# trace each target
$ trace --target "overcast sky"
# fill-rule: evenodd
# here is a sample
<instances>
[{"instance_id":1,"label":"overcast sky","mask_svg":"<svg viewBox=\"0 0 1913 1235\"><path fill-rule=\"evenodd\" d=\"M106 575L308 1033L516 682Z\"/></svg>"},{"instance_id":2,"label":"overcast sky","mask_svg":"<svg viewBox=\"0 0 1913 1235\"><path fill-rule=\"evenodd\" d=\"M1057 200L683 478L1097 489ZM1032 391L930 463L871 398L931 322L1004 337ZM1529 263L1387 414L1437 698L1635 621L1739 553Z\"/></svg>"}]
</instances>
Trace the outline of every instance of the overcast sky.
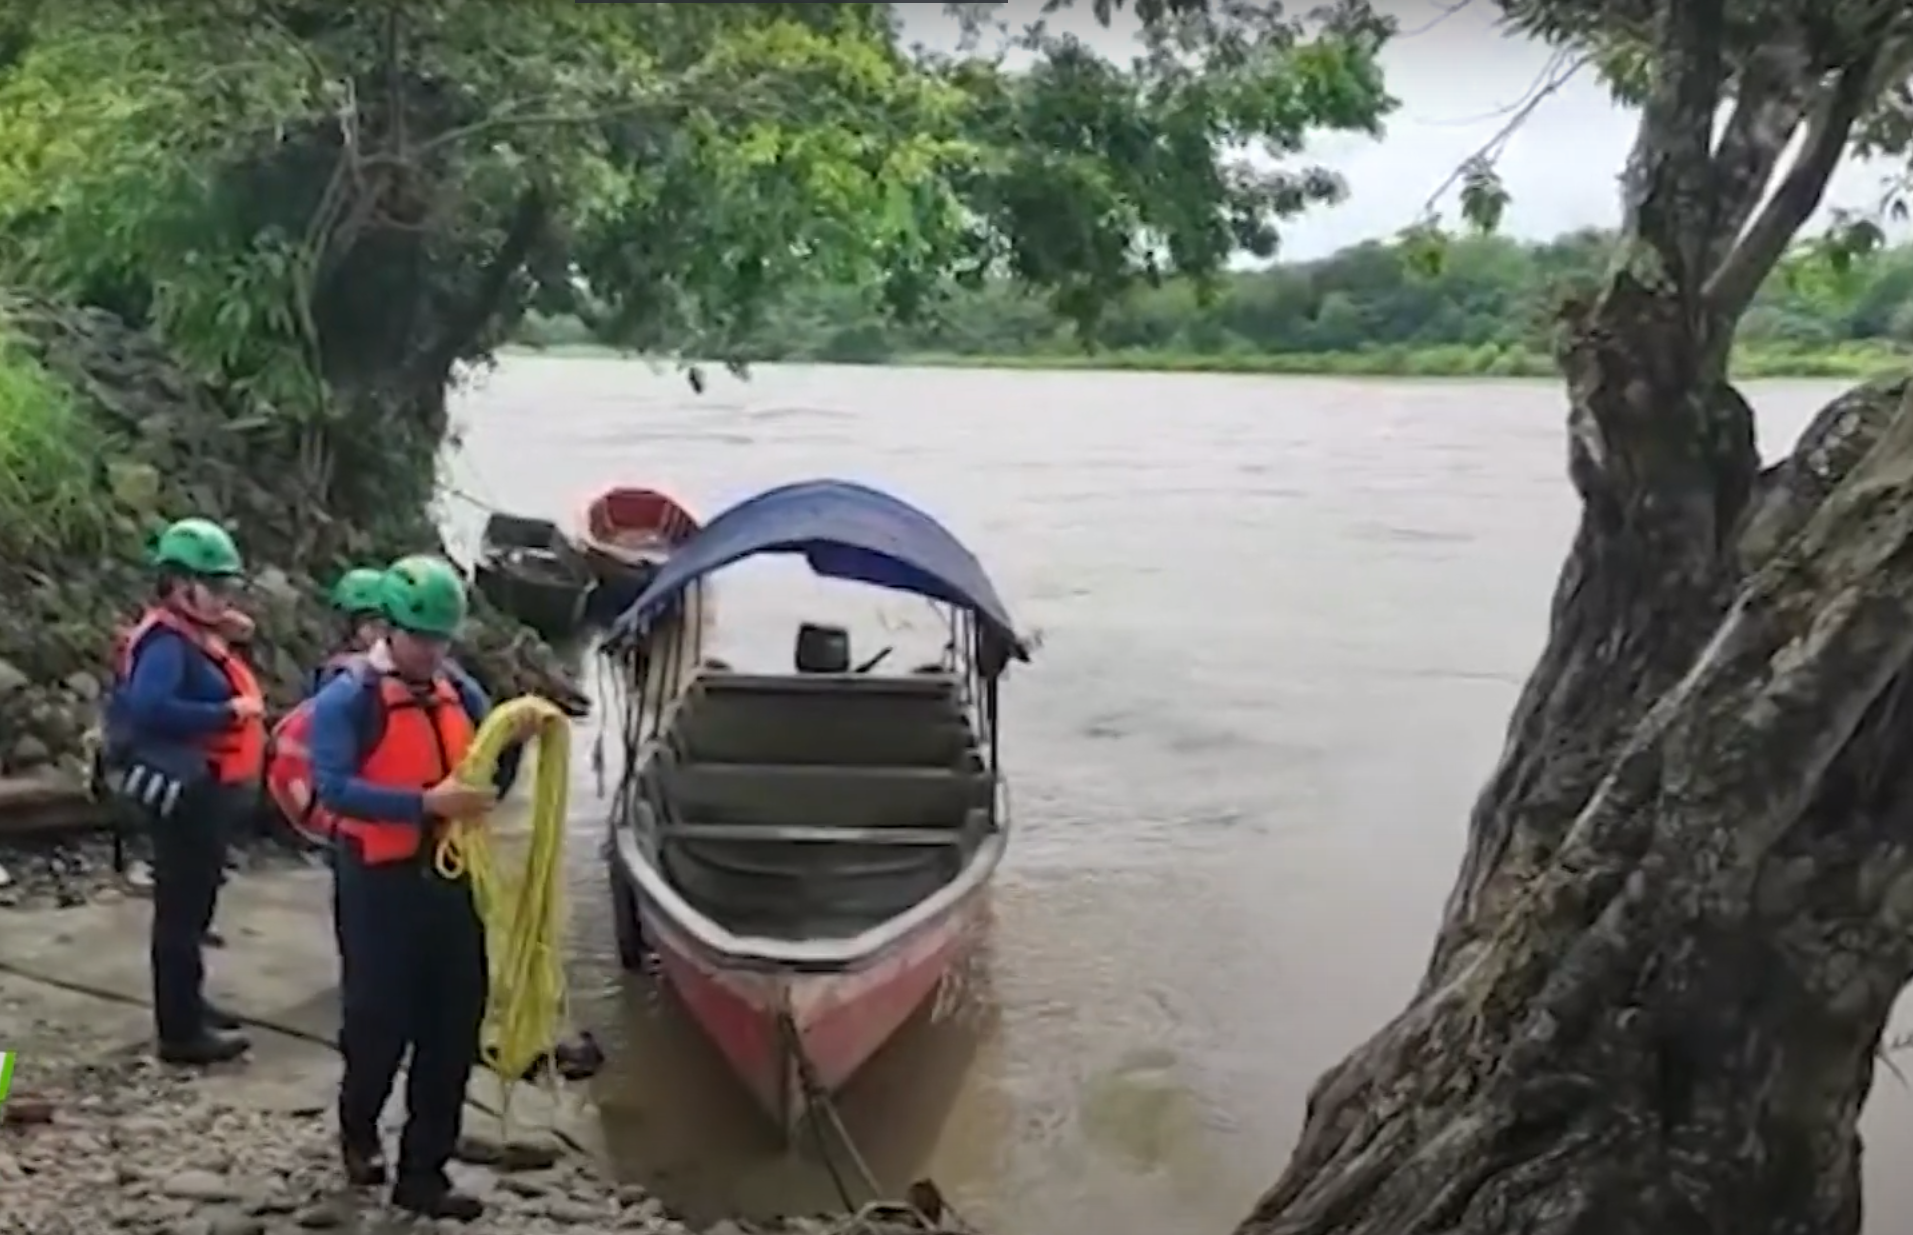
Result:
<instances>
[{"instance_id":1,"label":"overcast sky","mask_svg":"<svg viewBox=\"0 0 1913 1235\"><path fill-rule=\"evenodd\" d=\"M1547 47L1503 36L1490 27L1494 10L1487 3L1474 2L1449 17L1435 0L1379 0L1401 20L1403 33L1384 53L1389 89L1401 102L1381 141L1330 134L1312 146L1309 159L1338 171L1348 182L1350 197L1340 206L1312 211L1284 228L1283 258L1313 258L1365 239L1390 237L1416 218L1430 195L1457 166L1492 138L1505 122L1505 111L1525 97L1549 64ZM1634 135L1634 116L1611 101L1599 81L1588 75L1567 84L1542 103L1514 138L1499 164L1513 198L1502 230L1526 238L1547 238L1579 227L1613 225L1618 213L1615 179ZM1870 208L1881 194L1881 170L1851 161L1834 177L1828 205ZM1080 10L1059 14L1053 24L1078 32L1107 54L1127 58L1134 26L1102 30L1088 17L1086 0ZM905 22L909 36L934 46L952 46L954 25L937 7L925 5L911 8ZM1036 5L1011 0L1004 13L1034 13Z\"/></svg>"}]
</instances>

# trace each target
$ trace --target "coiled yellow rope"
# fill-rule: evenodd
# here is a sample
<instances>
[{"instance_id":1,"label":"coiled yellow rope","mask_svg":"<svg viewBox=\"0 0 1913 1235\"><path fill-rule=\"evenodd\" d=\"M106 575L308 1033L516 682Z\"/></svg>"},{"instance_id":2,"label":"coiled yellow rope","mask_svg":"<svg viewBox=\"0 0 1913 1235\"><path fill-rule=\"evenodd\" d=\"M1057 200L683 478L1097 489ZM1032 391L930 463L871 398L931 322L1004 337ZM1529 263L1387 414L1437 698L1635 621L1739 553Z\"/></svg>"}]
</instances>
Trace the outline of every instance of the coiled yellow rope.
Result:
<instances>
[{"instance_id":1,"label":"coiled yellow rope","mask_svg":"<svg viewBox=\"0 0 1913 1235\"><path fill-rule=\"evenodd\" d=\"M438 873L449 880L469 876L476 907L486 931L490 969L490 987L482 1040L486 1063L509 1088L542 1055L556 1046L567 1013L563 950L565 918L562 905L563 847L569 792L570 720L556 705L529 695L499 705L484 719L455 775L472 786L491 786L501 757L530 714L539 721L529 846L522 867L515 875L502 869L485 818L456 822L438 845L434 863ZM558 1069L546 1067L545 1077L555 1086Z\"/></svg>"}]
</instances>

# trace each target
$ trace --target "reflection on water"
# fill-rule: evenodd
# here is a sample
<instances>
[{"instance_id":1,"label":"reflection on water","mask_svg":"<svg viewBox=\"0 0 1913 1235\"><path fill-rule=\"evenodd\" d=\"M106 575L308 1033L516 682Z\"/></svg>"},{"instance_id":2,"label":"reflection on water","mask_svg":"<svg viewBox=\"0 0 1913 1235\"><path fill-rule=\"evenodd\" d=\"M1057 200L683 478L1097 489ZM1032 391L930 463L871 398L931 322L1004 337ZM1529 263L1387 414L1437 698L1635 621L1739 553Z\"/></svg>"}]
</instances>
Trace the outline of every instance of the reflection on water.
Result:
<instances>
[{"instance_id":1,"label":"reflection on water","mask_svg":"<svg viewBox=\"0 0 1913 1235\"><path fill-rule=\"evenodd\" d=\"M1059 1235L1145 1235L1229 1230L1286 1159L1313 1079L1401 1005L1417 976L1457 862L1468 805L1497 753L1509 709L1542 635L1548 594L1573 522L1556 389L1543 382L1381 382L1177 375L769 368L748 385L721 378L703 402L639 364L513 359L461 404L469 449L454 470L458 486L527 513L565 519L585 492L614 481L668 487L704 514L772 484L832 474L896 489L944 518L977 550L1019 619L1045 636L1036 664L1011 674L1004 734L1017 833L992 898L993 930L956 1016L914 1024L853 1084L842 1105L854 1139L889 1188L932 1174L964 1215L993 1228ZM577 1012L614 1054L594 1089L619 1166L692 1214L816 1210L837 1205L829 1175L808 1155L787 1153L664 991L617 970L597 849L605 808L580 757L572 848ZM755 562L724 572L714 652L744 668L787 665L798 620L844 621L862 650L934 648L938 633L919 603L817 581L792 562ZM1752 386L1771 451L1834 391L1818 382ZM1873 1146L1913 1147L1913 1100L1889 1082L1868 1109ZM1872 1211L1891 1215L1913 1205L1913 1182L1890 1170L1869 1175ZM477 514L452 529L474 538Z\"/></svg>"}]
</instances>

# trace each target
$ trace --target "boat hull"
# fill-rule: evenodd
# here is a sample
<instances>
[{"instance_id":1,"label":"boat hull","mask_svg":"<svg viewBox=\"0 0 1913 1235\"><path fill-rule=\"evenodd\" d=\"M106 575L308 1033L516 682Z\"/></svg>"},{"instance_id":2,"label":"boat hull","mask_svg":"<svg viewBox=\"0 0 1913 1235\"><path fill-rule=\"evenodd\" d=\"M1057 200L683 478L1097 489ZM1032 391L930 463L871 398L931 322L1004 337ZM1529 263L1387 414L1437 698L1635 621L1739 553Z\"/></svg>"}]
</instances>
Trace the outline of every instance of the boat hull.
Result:
<instances>
[{"instance_id":1,"label":"boat hull","mask_svg":"<svg viewBox=\"0 0 1913 1235\"><path fill-rule=\"evenodd\" d=\"M588 580L566 583L529 578L487 563L481 563L474 571L476 585L488 600L548 640L562 640L577 633L584 621L588 597L593 585Z\"/></svg>"},{"instance_id":2,"label":"boat hull","mask_svg":"<svg viewBox=\"0 0 1913 1235\"><path fill-rule=\"evenodd\" d=\"M633 589L632 600L671 552L699 529L699 521L671 497L655 490L633 487L615 487L595 495L583 507L573 539L599 583L609 588Z\"/></svg>"},{"instance_id":3,"label":"boat hull","mask_svg":"<svg viewBox=\"0 0 1913 1235\"><path fill-rule=\"evenodd\" d=\"M603 585L636 589L632 593L633 601L669 554L661 550L647 557L640 557L630 551L621 551L579 536L577 544L583 558L596 579Z\"/></svg>"},{"instance_id":4,"label":"boat hull","mask_svg":"<svg viewBox=\"0 0 1913 1235\"><path fill-rule=\"evenodd\" d=\"M702 949L674 925L641 901L637 907L646 939L658 957L661 970L690 1015L760 1107L790 1135L808 1108L807 1092L790 1047L793 1034L819 1090L830 1096L850 1081L923 1005L952 980L973 951L981 928L982 889L853 970L817 973L745 967Z\"/></svg>"}]
</instances>

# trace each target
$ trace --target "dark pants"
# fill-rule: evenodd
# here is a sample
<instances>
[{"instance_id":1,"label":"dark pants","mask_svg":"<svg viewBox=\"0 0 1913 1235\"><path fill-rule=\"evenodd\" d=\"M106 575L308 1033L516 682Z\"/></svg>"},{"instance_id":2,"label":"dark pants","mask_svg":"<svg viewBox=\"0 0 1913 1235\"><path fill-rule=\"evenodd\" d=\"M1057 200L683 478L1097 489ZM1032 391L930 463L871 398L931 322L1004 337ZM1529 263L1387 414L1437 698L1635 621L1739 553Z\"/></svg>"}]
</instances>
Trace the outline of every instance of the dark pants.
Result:
<instances>
[{"instance_id":1,"label":"dark pants","mask_svg":"<svg viewBox=\"0 0 1913 1235\"><path fill-rule=\"evenodd\" d=\"M343 1009L340 1043L344 1064L339 1111L342 1138L367 1149L377 1145L377 1121L409 1047L410 1060L406 1092L407 1117L398 1162L399 1179L431 1187L446 1185L445 1168L460 1134L466 1087L477 1051L488 985L485 937L467 881L445 881L422 862L370 868L344 849L336 857L337 922L341 942Z\"/></svg>"},{"instance_id":2,"label":"dark pants","mask_svg":"<svg viewBox=\"0 0 1913 1235\"><path fill-rule=\"evenodd\" d=\"M340 888L337 873L337 862L333 861L334 875L331 902L332 923L336 950L341 959L342 966L346 948L346 940L343 925Z\"/></svg>"},{"instance_id":3,"label":"dark pants","mask_svg":"<svg viewBox=\"0 0 1913 1235\"><path fill-rule=\"evenodd\" d=\"M205 1035L203 939L212 921L224 876L228 837L236 815L250 797L246 788L204 783L187 790L169 817L148 819L153 853L152 927L150 948L156 1027L161 1043L185 1045Z\"/></svg>"}]
</instances>

